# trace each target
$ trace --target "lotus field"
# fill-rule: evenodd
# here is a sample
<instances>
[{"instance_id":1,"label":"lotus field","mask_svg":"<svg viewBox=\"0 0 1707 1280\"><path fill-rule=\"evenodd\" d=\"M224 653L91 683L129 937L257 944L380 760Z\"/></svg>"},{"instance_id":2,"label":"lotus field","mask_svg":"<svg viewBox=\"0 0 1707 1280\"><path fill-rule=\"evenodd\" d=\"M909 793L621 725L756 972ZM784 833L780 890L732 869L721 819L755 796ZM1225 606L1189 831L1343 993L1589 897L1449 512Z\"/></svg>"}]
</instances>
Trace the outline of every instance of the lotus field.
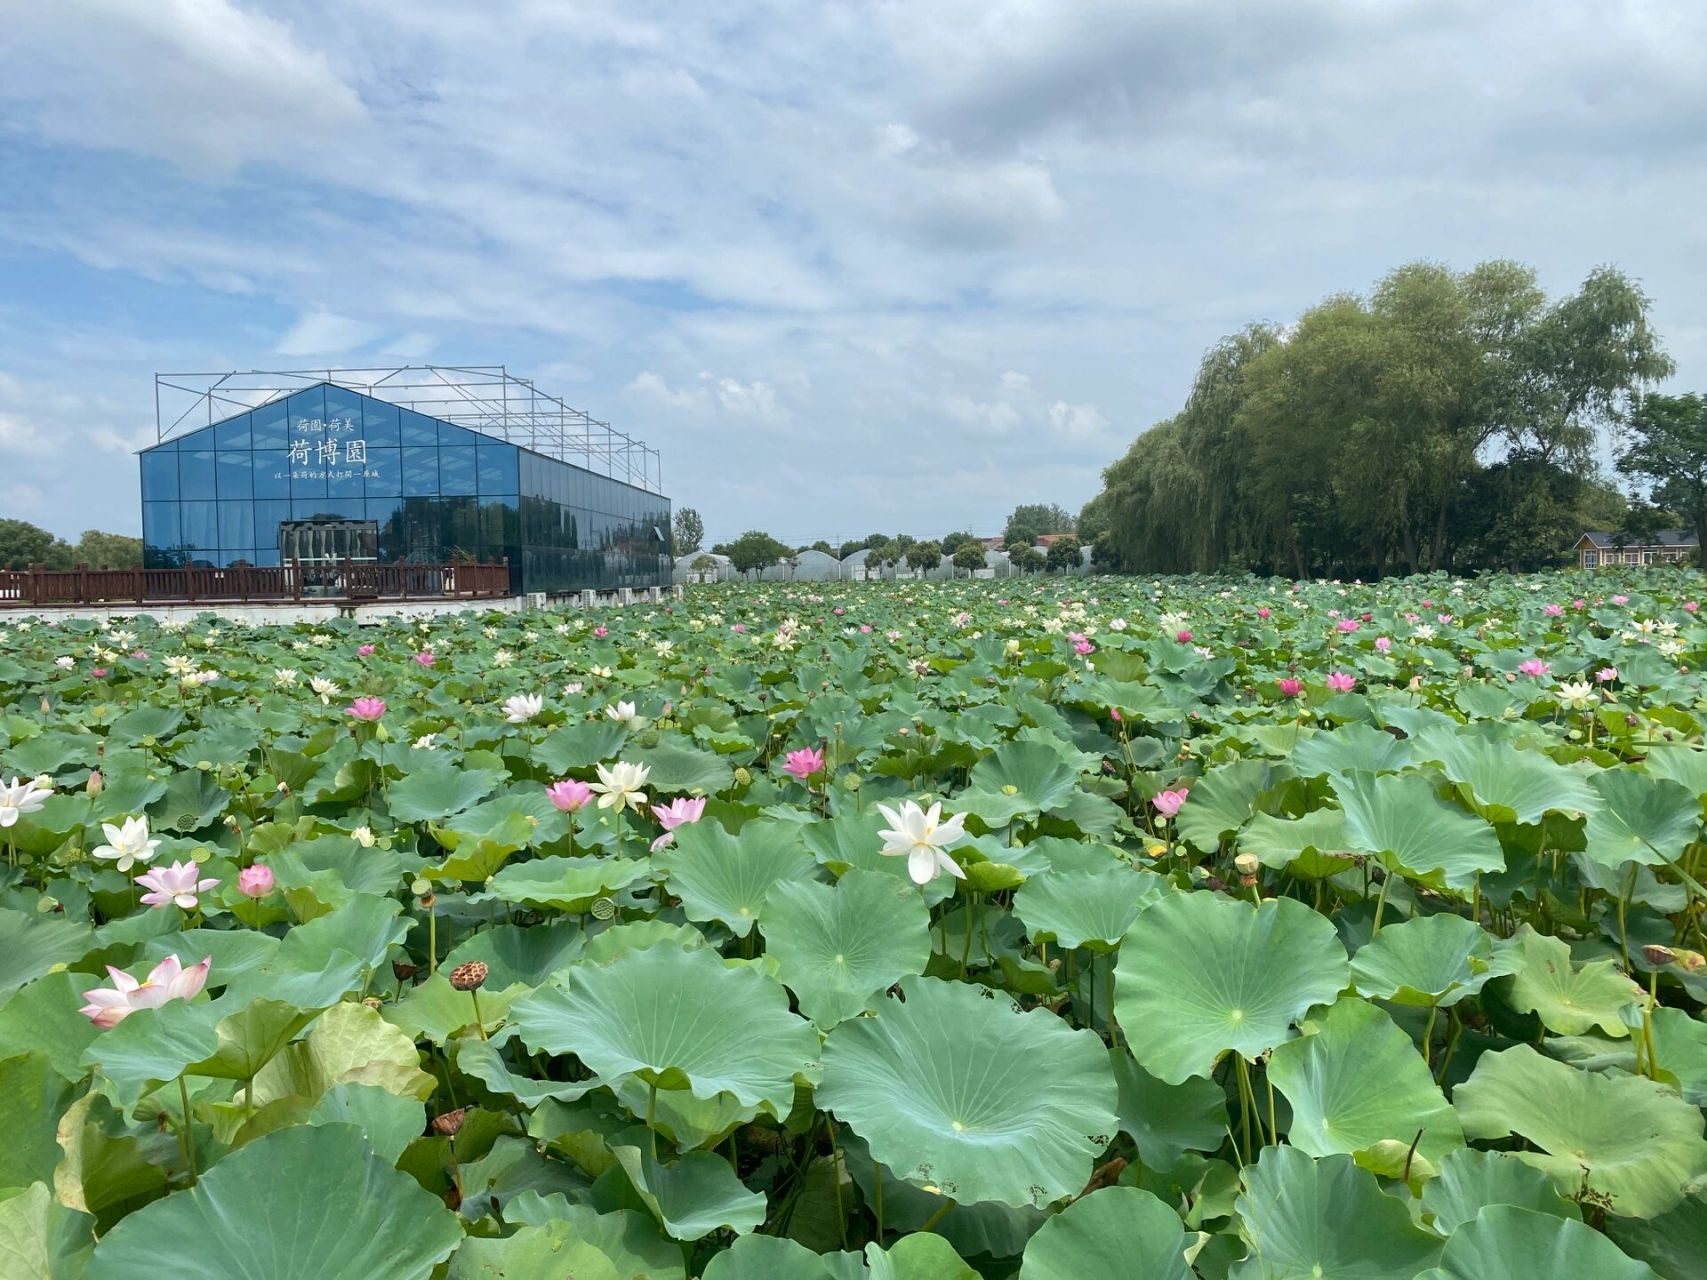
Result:
<instances>
[{"instance_id":1,"label":"lotus field","mask_svg":"<svg viewBox=\"0 0 1707 1280\"><path fill-rule=\"evenodd\" d=\"M1707 939L1703 935L1707 627L1697 613L1698 575L1661 571L1343 585L1195 579L703 588L668 606L271 627L0 619L0 1276L75 1279L873 1278L1517 1280L1699 1280L1707 1271Z\"/></svg>"}]
</instances>

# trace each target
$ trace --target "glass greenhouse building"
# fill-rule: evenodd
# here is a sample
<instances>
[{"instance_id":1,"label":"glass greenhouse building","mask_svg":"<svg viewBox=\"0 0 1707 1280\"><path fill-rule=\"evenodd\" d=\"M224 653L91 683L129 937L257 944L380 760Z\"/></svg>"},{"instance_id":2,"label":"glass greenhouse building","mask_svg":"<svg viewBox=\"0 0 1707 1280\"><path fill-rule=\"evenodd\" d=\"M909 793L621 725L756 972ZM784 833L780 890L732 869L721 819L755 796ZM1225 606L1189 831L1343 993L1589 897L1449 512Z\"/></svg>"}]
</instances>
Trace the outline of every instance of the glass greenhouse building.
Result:
<instances>
[{"instance_id":1,"label":"glass greenhouse building","mask_svg":"<svg viewBox=\"0 0 1707 1280\"><path fill-rule=\"evenodd\" d=\"M515 593L664 586L671 582L670 501L663 495L504 439L324 380L147 448L140 453L145 565L222 567L341 560L430 563L507 558Z\"/></svg>"}]
</instances>

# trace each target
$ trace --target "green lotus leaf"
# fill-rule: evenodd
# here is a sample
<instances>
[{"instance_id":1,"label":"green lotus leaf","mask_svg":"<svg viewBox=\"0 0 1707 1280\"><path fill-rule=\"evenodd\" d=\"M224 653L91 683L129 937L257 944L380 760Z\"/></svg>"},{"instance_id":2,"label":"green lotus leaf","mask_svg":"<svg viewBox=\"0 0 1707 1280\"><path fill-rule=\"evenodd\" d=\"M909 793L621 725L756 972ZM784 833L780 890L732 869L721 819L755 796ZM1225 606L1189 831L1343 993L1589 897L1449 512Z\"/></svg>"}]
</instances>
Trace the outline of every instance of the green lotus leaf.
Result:
<instances>
[{"instance_id":1,"label":"green lotus leaf","mask_svg":"<svg viewBox=\"0 0 1707 1280\"><path fill-rule=\"evenodd\" d=\"M1707 1187L1694 1191L1672 1209L1652 1219L1609 1218L1606 1223L1607 1234L1628 1256L1647 1262L1665 1280L1695 1280L1699 1276L1701 1259L1707 1256Z\"/></svg>"},{"instance_id":2,"label":"green lotus leaf","mask_svg":"<svg viewBox=\"0 0 1707 1280\"><path fill-rule=\"evenodd\" d=\"M706 1100L726 1091L744 1105L762 1105L780 1118L793 1107L795 1075L815 1069L819 1042L810 1024L789 1011L787 994L779 984L745 965L728 966L709 948L685 951L668 943L620 955L606 965L577 964L567 969L565 988L544 988L514 1005L510 1017L530 1050L577 1055L590 1070L607 1081L629 1072L662 1089L685 1088Z\"/></svg>"},{"instance_id":3,"label":"green lotus leaf","mask_svg":"<svg viewBox=\"0 0 1707 1280\"><path fill-rule=\"evenodd\" d=\"M554 776L561 776L572 771L586 771L619 755L627 736L623 726L608 719L571 724L557 728L533 748L533 758Z\"/></svg>"},{"instance_id":4,"label":"green lotus leaf","mask_svg":"<svg viewBox=\"0 0 1707 1280\"><path fill-rule=\"evenodd\" d=\"M1004 742L970 771L969 782L971 787L980 791L1006 795L1010 786L1031 811L1047 811L1067 802L1077 787L1077 772L1064 763L1058 751L1044 743L1019 741Z\"/></svg>"},{"instance_id":5,"label":"green lotus leaf","mask_svg":"<svg viewBox=\"0 0 1707 1280\"><path fill-rule=\"evenodd\" d=\"M561 1081L541 1080L511 1072L498 1045L486 1040L472 1038L456 1041L455 1058L458 1070L482 1083L494 1093L515 1097L526 1107L536 1107L549 1098L572 1102L604 1084L596 1078L579 1081Z\"/></svg>"},{"instance_id":6,"label":"green lotus leaf","mask_svg":"<svg viewBox=\"0 0 1707 1280\"><path fill-rule=\"evenodd\" d=\"M734 783L734 771L730 764L717 754L682 745L672 740L665 740L654 746L625 753L625 759L649 767L648 788L658 795L685 793L713 795L728 789Z\"/></svg>"},{"instance_id":7,"label":"green lotus leaf","mask_svg":"<svg viewBox=\"0 0 1707 1280\"><path fill-rule=\"evenodd\" d=\"M426 1040L441 1046L460 1031L476 1028L474 995L466 991L458 991L450 984L445 966L441 965L439 972L411 987L401 1001L386 1004L380 1011L382 1017L417 1041ZM489 1034L500 1027L514 1002L529 993L530 988L518 983L498 990L489 980L478 994L480 1020ZM477 1028L468 1034L478 1035Z\"/></svg>"},{"instance_id":8,"label":"green lotus leaf","mask_svg":"<svg viewBox=\"0 0 1707 1280\"><path fill-rule=\"evenodd\" d=\"M1317 809L1297 819L1286 819L1263 813L1255 814L1236 839L1239 851L1255 854L1263 865L1308 879L1321 879L1334 875L1351 865L1351 855L1336 852L1346 847L1343 813L1336 809Z\"/></svg>"},{"instance_id":9,"label":"green lotus leaf","mask_svg":"<svg viewBox=\"0 0 1707 1280\"><path fill-rule=\"evenodd\" d=\"M412 1037L384 1020L378 1012L362 1004L343 1003L324 1012L306 1036L269 1061L253 1081L253 1104L258 1107L294 1094L316 1101L335 1085L348 1082L378 1085L405 1098L426 1099L438 1085L435 1079L420 1068L420 1054Z\"/></svg>"},{"instance_id":10,"label":"green lotus leaf","mask_svg":"<svg viewBox=\"0 0 1707 1280\"><path fill-rule=\"evenodd\" d=\"M493 791L505 778L499 770L470 768L448 763L433 763L391 784L387 794L387 801L392 818L401 823L439 820L468 809Z\"/></svg>"},{"instance_id":11,"label":"green lotus leaf","mask_svg":"<svg viewBox=\"0 0 1707 1280\"><path fill-rule=\"evenodd\" d=\"M1275 768L1270 762L1247 760L1216 766L1191 786L1187 802L1180 810L1176 820L1178 833L1201 851L1212 852L1217 849L1222 838L1238 831L1252 818L1257 798L1275 781Z\"/></svg>"},{"instance_id":12,"label":"green lotus leaf","mask_svg":"<svg viewBox=\"0 0 1707 1280\"><path fill-rule=\"evenodd\" d=\"M333 1085L308 1113L308 1124L348 1123L362 1132L375 1156L394 1164L411 1141L420 1136L426 1126L426 1108L420 1100L400 1096L377 1085L346 1082Z\"/></svg>"},{"instance_id":13,"label":"green lotus leaf","mask_svg":"<svg viewBox=\"0 0 1707 1280\"><path fill-rule=\"evenodd\" d=\"M495 815L477 829L452 827L433 828L432 836L447 852L441 862L423 869L422 875L441 883L486 882L506 863L510 856L531 844L538 833L529 814L511 811ZM479 810L472 810L463 818L470 818Z\"/></svg>"},{"instance_id":14,"label":"green lotus leaf","mask_svg":"<svg viewBox=\"0 0 1707 1280\"><path fill-rule=\"evenodd\" d=\"M39 916L0 906L0 999L59 966L75 963L96 946L94 933L87 925L60 918Z\"/></svg>"},{"instance_id":15,"label":"green lotus leaf","mask_svg":"<svg viewBox=\"0 0 1707 1280\"><path fill-rule=\"evenodd\" d=\"M93 1219L86 1214L65 1207L56 1202L46 1183L36 1182L20 1194L0 1201L0 1253L8 1280L75 1280L82 1275L93 1244Z\"/></svg>"},{"instance_id":16,"label":"green lotus leaf","mask_svg":"<svg viewBox=\"0 0 1707 1280\"><path fill-rule=\"evenodd\" d=\"M724 1157L707 1152L693 1152L670 1165L662 1165L642 1146L615 1144L610 1148L643 1203L673 1239L692 1240L726 1228L740 1234L756 1229L766 1218L765 1196L747 1189Z\"/></svg>"},{"instance_id":17,"label":"green lotus leaf","mask_svg":"<svg viewBox=\"0 0 1707 1280\"><path fill-rule=\"evenodd\" d=\"M157 1144L151 1151L147 1132L135 1137L125 1131L110 1132L110 1108L100 1094L90 1092L67 1108L59 1120L55 1136L64 1156L52 1174L53 1196L58 1203L94 1217L97 1230L104 1232L121 1215L166 1193L167 1171L147 1157L158 1154Z\"/></svg>"},{"instance_id":18,"label":"green lotus leaf","mask_svg":"<svg viewBox=\"0 0 1707 1280\"><path fill-rule=\"evenodd\" d=\"M871 1007L880 993L904 977L922 973L931 955L928 912L920 893L906 884L876 872L849 870L833 888L811 880L786 880L771 889L762 926L767 955L777 959L779 979L794 993L801 1011L824 1030Z\"/></svg>"},{"instance_id":19,"label":"green lotus leaf","mask_svg":"<svg viewBox=\"0 0 1707 1280\"><path fill-rule=\"evenodd\" d=\"M102 1238L91 1257L84 1280L128 1280L160 1274L163 1261L179 1280L424 1280L463 1240L455 1216L413 1180L373 1154L359 1130L350 1125L329 1124L292 1128L271 1134L225 1156L189 1190L177 1192L128 1216Z\"/></svg>"},{"instance_id":20,"label":"green lotus leaf","mask_svg":"<svg viewBox=\"0 0 1707 1280\"><path fill-rule=\"evenodd\" d=\"M1447 1243L1438 1268L1427 1271L1418 1280L1530 1280L1534 1277L1546 1277L1550 1280L1661 1280L1651 1267L1628 1257L1608 1238L1580 1221L1499 1203L1484 1208L1475 1219L1458 1228Z\"/></svg>"},{"instance_id":21,"label":"green lotus leaf","mask_svg":"<svg viewBox=\"0 0 1707 1280\"><path fill-rule=\"evenodd\" d=\"M1492 822L1538 823L1549 811L1594 814L1602 802L1582 776L1537 751L1519 749L1478 736L1456 734L1439 750L1442 768L1448 778L1468 788L1481 814Z\"/></svg>"},{"instance_id":22,"label":"green lotus leaf","mask_svg":"<svg viewBox=\"0 0 1707 1280\"><path fill-rule=\"evenodd\" d=\"M586 1194L586 1181L564 1162L544 1156L533 1141L504 1131L490 1135L491 1148L478 1158L462 1164L460 1172L463 1196L461 1211L464 1218L474 1222L494 1212L501 1220L511 1199L526 1194ZM457 1140L466 1160L471 1138L477 1140L466 1124ZM495 1124L504 1126L508 1118L499 1116Z\"/></svg>"},{"instance_id":23,"label":"green lotus leaf","mask_svg":"<svg viewBox=\"0 0 1707 1280\"><path fill-rule=\"evenodd\" d=\"M1620 1012L1643 997L1642 990L1621 971L1616 961L1606 959L1574 968L1569 946L1561 940L1538 933L1525 923L1506 947L1517 964L1503 991L1510 1005L1520 1012L1535 1012L1548 1029L1564 1035L1579 1035L1594 1029L1613 1037L1627 1036L1630 1032Z\"/></svg>"},{"instance_id":24,"label":"green lotus leaf","mask_svg":"<svg viewBox=\"0 0 1707 1280\"><path fill-rule=\"evenodd\" d=\"M864 1254L841 1252L820 1255L793 1240L756 1234L739 1237L729 1249L715 1256L707 1266L703 1280L747 1280L751 1277L762 1277L766 1280L978 1280L978 1273L965 1263L943 1237L929 1233L916 1233L899 1239L887 1252L874 1243L867 1245Z\"/></svg>"},{"instance_id":25,"label":"green lotus leaf","mask_svg":"<svg viewBox=\"0 0 1707 1280\"><path fill-rule=\"evenodd\" d=\"M1223 1053L1232 1051L1251 1059L1286 1040L1294 1023L1315 1005L1332 1002L1348 982L1346 953L1331 922L1293 898L1265 901L1260 907L1207 892L1166 895L1140 913L1120 948L1115 973L1115 1015L1134 1054L1147 1071L1172 1085L1209 1074Z\"/></svg>"},{"instance_id":26,"label":"green lotus leaf","mask_svg":"<svg viewBox=\"0 0 1707 1280\"><path fill-rule=\"evenodd\" d=\"M1677 782L1682 785L1699 799L1707 799L1707 750L1680 744L1667 745L1655 744L1648 751L1644 767L1648 775Z\"/></svg>"},{"instance_id":27,"label":"green lotus leaf","mask_svg":"<svg viewBox=\"0 0 1707 1280\"><path fill-rule=\"evenodd\" d=\"M1684 1010L1657 1005L1651 1012L1651 1030L1653 1042L1656 1078L1677 1087L1686 1101L1697 1106L1707 1106L1707 1024Z\"/></svg>"},{"instance_id":28,"label":"green lotus leaf","mask_svg":"<svg viewBox=\"0 0 1707 1280\"><path fill-rule=\"evenodd\" d=\"M485 896L520 905L576 912L586 912L598 898L611 896L647 877L650 872L647 862L638 859L552 856L509 865L496 873L487 883Z\"/></svg>"},{"instance_id":29,"label":"green lotus leaf","mask_svg":"<svg viewBox=\"0 0 1707 1280\"><path fill-rule=\"evenodd\" d=\"M756 1104L743 1105L727 1092L710 1099L698 1099L687 1089L661 1090L653 1097L648 1086L635 1075L618 1077L608 1088L631 1115L644 1116L651 1109L655 1128L680 1151L712 1146L728 1137L737 1127L754 1119L762 1109Z\"/></svg>"},{"instance_id":30,"label":"green lotus leaf","mask_svg":"<svg viewBox=\"0 0 1707 1280\"><path fill-rule=\"evenodd\" d=\"M571 1223L555 1221L540 1225L523 1227L510 1236L494 1238L469 1237L457 1251L445 1280L504 1280L516 1277L562 1275L578 1280L628 1280L610 1257L592 1243L579 1239Z\"/></svg>"},{"instance_id":31,"label":"green lotus leaf","mask_svg":"<svg viewBox=\"0 0 1707 1280\"><path fill-rule=\"evenodd\" d=\"M768 893L782 881L805 879L816 870L793 825L761 820L747 823L735 836L713 821L703 821L678 829L676 843L651 856L654 867L666 875L668 892L680 897L689 920L721 922L739 937L745 937L761 915Z\"/></svg>"},{"instance_id":32,"label":"green lotus leaf","mask_svg":"<svg viewBox=\"0 0 1707 1280\"><path fill-rule=\"evenodd\" d=\"M1357 1167L1349 1156L1335 1155L1316 1160L1293 1146L1264 1147L1255 1165L1245 1167L1236 1207L1251 1254L1230 1271L1231 1280L1293 1280L1297 1277L1320 1277L1324 1280L1415 1280L1418 1271L1432 1264L1440 1255L1441 1240L1414 1225L1403 1202L1383 1193L1374 1175Z\"/></svg>"},{"instance_id":33,"label":"green lotus leaf","mask_svg":"<svg viewBox=\"0 0 1707 1280\"><path fill-rule=\"evenodd\" d=\"M61 971L33 981L0 1004L0 1045L9 1056L36 1050L46 1056L56 1072L69 1081L80 1081L87 1072L81 1061L83 1051L103 1033L76 1010L84 1002L80 993L96 984L92 974Z\"/></svg>"},{"instance_id":34,"label":"green lotus leaf","mask_svg":"<svg viewBox=\"0 0 1707 1280\"><path fill-rule=\"evenodd\" d=\"M552 1195L525 1192L512 1199L506 1211L506 1221L513 1224L539 1226L557 1222L568 1223L576 1238L595 1245L616 1264L624 1280L642 1276L650 1280L680 1280L684 1273L680 1246L665 1240L647 1215L635 1209L601 1213L589 1206L570 1202L561 1194Z\"/></svg>"},{"instance_id":35,"label":"green lotus leaf","mask_svg":"<svg viewBox=\"0 0 1707 1280\"><path fill-rule=\"evenodd\" d=\"M1380 855L1389 869L1413 875L1440 874L1448 886L1469 888L1478 874L1504 870L1504 856L1493 828L1486 821L1441 802L1428 779L1418 774L1384 775L1353 773L1336 780L1335 787L1345 813L1345 827L1348 847Z\"/></svg>"},{"instance_id":36,"label":"green lotus leaf","mask_svg":"<svg viewBox=\"0 0 1707 1280\"><path fill-rule=\"evenodd\" d=\"M581 956L588 964L603 965L629 952L644 950L663 943L684 950L702 949L709 945L705 935L690 925L672 923L657 919L645 919L618 924L588 937Z\"/></svg>"},{"instance_id":37,"label":"green lotus leaf","mask_svg":"<svg viewBox=\"0 0 1707 1280\"><path fill-rule=\"evenodd\" d=\"M215 1028L220 1016L217 1008L204 1000L191 1003L176 999L152 1010L139 1010L105 1032L84 1051L83 1064L95 1071L99 1086L119 1110L130 1114L144 1095L184 1073L190 1065L210 1058L220 1046Z\"/></svg>"},{"instance_id":38,"label":"green lotus leaf","mask_svg":"<svg viewBox=\"0 0 1707 1280\"><path fill-rule=\"evenodd\" d=\"M1175 1086L1150 1075L1124 1048L1110 1049L1110 1059L1118 1087L1117 1115L1120 1129L1131 1137L1144 1164L1162 1169L1173 1165L1184 1151L1214 1151L1226 1137L1228 1120L1227 1095L1212 1079L1194 1076Z\"/></svg>"},{"instance_id":39,"label":"green lotus leaf","mask_svg":"<svg viewBox=\"0 0 1707 1280\"><path fill-rule=\"evenodd\" d=\"M27 1187L37 1181L50 1181L61 1154L55 1127L70 1097L69 1087L43 1054L32 1052L0 1059L0 1097L4 1102L7 1138L0 1146L0 1187Z\"/></svg>"},{"instance_id":40,"label":"green lotus leaf","mask_svg":"<svg viewBox=\"0 0 1707 1280\"><path fill-rule=\"evenodd\" d=\"M1086 1277L1132 1275L1151 1280L1192 1280L1192 1272L1184 1260L1185 1240L1180 1216L1150 1192L1131 1187L1117 1186L1097 1190L1048 1219L1027 1245L1018 1280L1082 1280Z\"/></svg>"},{"instance_id":41,"label":"green lotus leaf","mask_svg":"<svg viewBox=\"0 0 1707 1280\"><path fill-rule=\"evenodd\" d=\"M1084 1187L1093 1160L1115 1133L1116 1088L1104 1048L1092 1033L1074 1030L1046 1011L1021 1013L1009 998L979 987L915 977L900 983L904 999L884 1002L875 1017L843 1021L828 1037L818 1101L866 1140L874 1158L911 1182L930 1186L963 1203L992 1200L1012 1205L1047 1205Z\"/></svg>"},{"instance_id":42,"label":"green lotus leaf","mask_svg":"<svg viewBox=\"0 0 1707 1280\"><path fill-rule=\"evenodd\" d=\"M1707 1142L1702 1139L1703 1113L1681 1100L1671 1088L1645 1079L1585 1072L1546 1058L1525 1044L1481 1056L1471 1077L1456 1089L1454 1097L1467 1137L1500 1140L1517 1133L1538 1150L1517 1152L1519 1158L1548 1173L1561 1194L1574 1197L1584 1186L1603 1197L1613 1213L1626 1217L1651 1218L1679 1204L1689 1181L1707 1172Z\"/></svg>"},{"instance_id":43,"label":"green lotus leaf","mask_svg":"<svg viewBox=\"0 0 1707 1280\"><path fill-rule=\"evenodd\" d=\"M1431 1161L1464 1144L1459 1121L1409 1037L1382 1010L1357 997L1347 995L1329 1009L1316 1031L1275 1047L1269 1066L1269 1078L1291 1105L1292 1118L1287 1141L1311 1155L1354 1154L1385 1141L1401 1142Z\"/></svg>"},{"instance_id":44,"label":"green lotus leaf","mask_svg":"<svg viewBox=\"0 0 1707 1280\"><path fill-rule=\"evenodd\" d=\"M1507 1205L1562 1217L1581 1218L1576 1204L1560 1195L1547 1174L1509 1153L1462 1148L1448 1153L1437 1169L1438 1176L1426 1184L1421 1195L1424 1214L1431 1215L1435 1231L1450 1236L1459 1226L1474 1219L1485 1205Z\"/></svg>"},{"instance_id":45,"label":"green lotus leaf","mask_svg":"<svg viewBox=\"0 0 1707 1280\"><path fill-rule=\"evenodd\" d=\"M1166 881L1154 873L1116 864L1103 870L1086 872L1056 871L1029 880L1015 895L1014 908L1034 941L1056 941L1070 950L1084 946L1102 952L1114 950L1143 907L1170 891Z\"/></svg>"},{"instance_id":46,"label":"green lotus leaf","mask_svg":"<svg viewBox=\"0 0 1707 1280\"><path fill-rule=\"evenodd\" d=\"M1614 768L1595 775L1589 783L1600 799L1600 807L1590 814L1585 830L1587 842L1586 855L1603 866L1615 868L1627 862L1653 865L1676 860L1701 832L1701 807L1698 795L1677 782L1629 768Z\"/></svg>"},{"instance_id":47,"label":"green lotus leaf","mask_svg":"<svg viewBox=\"0 0 1707 1280\"><path fill-rule=\"evenodd\" d=\"M488 964L488 985L499 990L518 983L530 987L542 985L554 972L578 956L586 940L583 932L574 921L556 920L521 926L507 924L481 930L455 946L441 963L441 969L450 970L471 960Z\"/></svg>"},{"instance_id":48,"label":"green lotus leaf","mask_svg":"<svg viewBox=\"0 0 1707 1280\"><path fill-rule=\"evenodd\" d=\"M1363 995L1404 1005L1449 1007L1481 989L1491 978L1513 971L1519 958L1503 949L1497 951L1489 934L1471 921L1447 912L1387 925L1351 958L1352 980Z\"/></svg>"},{"instance_id":49,"label":"green lotus leaf","mask_svg":"<svg viewBox=\"0 0 1707 1280\"><path fill-rule=\"evenodd\" d=\"M878 833L888 825L874 807L863 812L839 815L831 820L814 823L802 829L800 838L817 861L839 876L852 868L882 873L909 885L906 858L883 856L880 852L884 842ZM939 877L923 887L922 894L928 906L934 906L955 893L952 877Z\"/></svg>"},{"instance_id":50,"label":"green lotus leaf","mask_svg":"<svg viewBox=\"0 0 1707 1280\"><path fill-rule=\"evenodd\" d=\"M1289 762L1301 777L1314 777L1326 774L1334 778L1358 770L1381 773L1401 770L1410 761L1413 749L1410 742L1365 724L1354 722L1329 731L1319 732L1298 740L1289 753Z\"/></svg>"}]
</instances>

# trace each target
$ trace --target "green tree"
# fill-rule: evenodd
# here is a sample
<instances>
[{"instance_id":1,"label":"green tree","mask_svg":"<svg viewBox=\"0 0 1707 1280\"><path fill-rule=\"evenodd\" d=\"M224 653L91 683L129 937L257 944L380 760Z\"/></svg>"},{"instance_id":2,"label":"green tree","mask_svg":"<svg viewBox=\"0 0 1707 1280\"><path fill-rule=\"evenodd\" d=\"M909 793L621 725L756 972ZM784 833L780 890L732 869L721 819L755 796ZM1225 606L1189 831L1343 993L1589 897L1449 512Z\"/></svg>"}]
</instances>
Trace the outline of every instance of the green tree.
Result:
<instances>
[{"instance_id":1,"label":"green tree","mask_svg":"<svg viewBox=\"0 0 1707 1280\"><path fill-rule=\"evenodd\" d=\"M760 531L748 531L727 546L727 554L733 567L745 576L755 571L761 572L766 568L783 560L791 555L789 548L767 533Z\"/></svg>"},{"instance_id":2,"label":"green tree","mask_svg":"<svg viewBox=\"0 0 1707 1280\"><path fill-rule=\"evenodd\" d=\"M827 555L835 555L835 550L827 540L821 539L812 543L809 549L820 552Z\"/></svg>"},{"instance_id":3,"label":"green tree","mask_svg":"<svg viewBox=\"0 0 1707 1280\"><path fill-rule=\"evenodd\" d=\"M873 545L867 540L850 540L842 544L837 553L839 559L846 559L849 555Z\"/></svg>"},{"instance_id":4,"label":"green tree","mask_svg":"<svg viewBox=\"0 0 1707 1280\"><path fill-rule=\"evenodd\" d=\"M94 569L128 569L138 567L142 564L143 544L141 539L87 529L81 536L72 554L73 562Z\"/></svg>"},{"instance_id":5,"label":"green tree","mask_svg":"<svg viewBox=\"0 0 1707 1280\"><path fill-rule=\"evenodd\" d=\"M1076 536L1066 536L1058 539L1049 546L1045 559L1046 565L1050 571L1078 569L1082 563L1082 544Z\"/></svg>"},{"instance_id":6,"label":"green tree","mask_svg":"<svg viewBox=\"0 0 1707 1280\"><path fill-rule=\"evenodd\" d=\"M1703 551L1707 553L1707 402L1697 393L1678 395L1652 394L1642 397L1629 421L1630 442L1618 459L1619 471L1649 484L1653 501L1674 511L1692 528Z\"/></svg>"},{"instance_id":7,"label":"green tree","mask_svg":"<svg viewBox=\"0 0 1707 1280\"><path fill-rule=\"evenodd\" d=\"M69 568L73 563L71 546L48 531L26 521L15 519L0 519L0 567L24 569L37 565L50 568Z\"/></svg>"},{"instance_id":8,"label":"green tree","mask_svg":"<svg viewBox=\"0 0 1707 1280\"><path fill-rule=\"evenodd\" d=\"M695 508L683 507L675 513L673 525L674 556L684 557L698 552L702 546L704 534L703 520Z\"/></svg>"},{"instance_id":9,"label":"green tree","mask_svg":"<svg viewBox=\"0 0 1707 1280\"><path fill-rule=\"evenodd\" d=\"M1076 522L1072 514L1056 504L1033 503L1017 505L1007 521L1003 536L1005 542L1024 541L1029 545L1042 535L1053 533L1071 533L1076 531Z\"/></svg>"},{"instance_id":10,"label":"green tree","mask_svg":"<svg viewBox=\"0 0 1707 1280\"><path fill-rule=\"evenodd\" d=\"M928 572L938 567L942 563L943 555L941 545L934 541L916 542L905 550L905 557L909 568L921 572Z\"/></svg>"},{"instance_id":11,"label":"green tree","mask_svg":"<svg viewBox=\"0 0 1707 1280\"><path fill-rule=\"evenodd\" d=\"M973 572L984 569L986 565L986 553L982 543L974 539L960 543L952 553L951 562L955 568Z\"/></svg>"},{"instance_id":12,"label":"green tree","mask_svg":"<svg viewBox=\"0 0 1707 1280\"><path fill-rule=\"evenodd\" d=\"M951 556L964 544L978 541L969 531L956 531L946 535L939 541L944 555Z\"/></svg>"},{"instance_id":13,"label":"green tree","mask_svg":"<svg viewBox=\"0 0 1707 1280\"><path fill-rule=\"evenodd\" d=\"M1045 554L1033 547L1020 543L1016 544L1017 552L1010 547L1010 562L1019 573L1028 574L1042 572L1047 563Z\"/></svg>"}]
</instances>

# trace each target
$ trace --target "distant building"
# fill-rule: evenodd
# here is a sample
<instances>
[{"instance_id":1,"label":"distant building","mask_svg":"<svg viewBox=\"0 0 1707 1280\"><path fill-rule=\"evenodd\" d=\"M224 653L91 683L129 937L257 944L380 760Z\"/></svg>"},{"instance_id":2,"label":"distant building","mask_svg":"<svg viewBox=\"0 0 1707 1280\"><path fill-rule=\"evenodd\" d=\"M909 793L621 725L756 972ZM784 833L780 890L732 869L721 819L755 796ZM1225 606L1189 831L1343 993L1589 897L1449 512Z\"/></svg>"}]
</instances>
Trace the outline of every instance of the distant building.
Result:
<instances>
[{"instance_id":1,"label":"distant building","mask_svg":"<svg viewBox=\"0 0 1707 1280\"><path fill-rule=\"evenodd\" d=\"M1653 532L1649 540L1635 541L1602 531L1586 531L1574 546L1581 568L1596 568L1617 565L1675 564L1692 562L1700 550L1697 535L1690 531L1670 529Z\"/></svg>"}]
</instances>

